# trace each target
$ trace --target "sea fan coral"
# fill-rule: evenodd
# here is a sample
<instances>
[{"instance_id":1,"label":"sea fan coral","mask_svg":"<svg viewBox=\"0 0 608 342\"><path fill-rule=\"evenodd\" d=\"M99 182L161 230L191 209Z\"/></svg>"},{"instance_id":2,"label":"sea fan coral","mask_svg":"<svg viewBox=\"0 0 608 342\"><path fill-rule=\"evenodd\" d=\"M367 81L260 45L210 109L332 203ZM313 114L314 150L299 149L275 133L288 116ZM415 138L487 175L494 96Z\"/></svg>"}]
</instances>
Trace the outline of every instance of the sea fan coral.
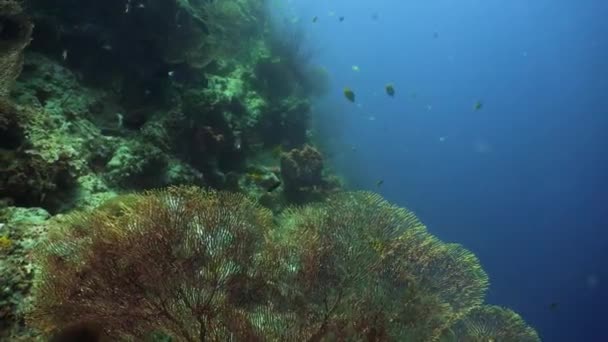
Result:
<instances>
[{"instance_id":1,"label":"sea fan coral","mask_svg":"<svg viewBox=\"0 0 608 342\"><path fill-rule=\"evenodd\" d=\"M73 214L62 220L61 227L51 233L40 254L42 270L35 288L36 307L29 316L31 323L45 331L61 329L79 322L94 322L102 324L106 333L115 338L141 338L154 330L163 332L181 341L198 341L255 340L261 328L255 324L263 320L268 321L268 310L256 309L256 304L264 302L263 290L268 276L262 277L255 252L263 241L263 233L270 225L270 214L241 195L200 190L195 188L169 188L171 189L120 198L92 213Z\"/></svg>"},{"instance_id":2,"label":"sea fan coral","mask_svg":"<svg viewBox=\"0 0 608 342\"><path fill-rule=\"evenodd\" d=\"M451 326L455 334L485 331L468 322L499 322L491 327L503 327L504 317L490 312L470 311L481 304L488 281L475 256L458 245L446 244L431 236L413 213L390 204L378 195L364 192L333 194L324 202L287 210L273 223L271 213L241 195L187 187L176 188L120 197L92 212L72 214L56 222L38 256L42 271L37 278L34 294L34 305L29 318L31 324L47 332L92 322L103 325L105 333L116 339L143 338L153 332L162 332L177 341L207 340L212 341L434 341L447 335Z\"/></svg>"},{"instance_id":3,"label":"sea fan coral","mask_svg":"<svg viewBox=\"0 0 608 342\"><path fill-rule=\"evenodd\" d=\"M293 296L298 304L296 314L304 325L297 327L302 338L315 340L319 337L344 336L375 340L411 340L422 341L435 339L454 320L482 301L487 285L487 277L472 254L459 247L442 243L428 234L413 213L390 204L377 195L369 193L348 193L331 196L326 203L288 211L283 216L278 240L287 241L292 252L287 263L289 270L284 277L294 279L288 283L295 284Z\"/></svg>"},{"instance_id":4,"label":"sea fan coral","mask_svg":"<svg viewBox=\"0 0 608 342\"><path fill-rule=\"evenodd\" d=\"M535 330L527 325L519 315L511 310L497 306L491 306L487 305L478 307L474 309L465 317L454 325L450 332L452 340L456 341L475 342L497 341L514 342L537 342L541 340Z\"/></svg>"}]
</instances>

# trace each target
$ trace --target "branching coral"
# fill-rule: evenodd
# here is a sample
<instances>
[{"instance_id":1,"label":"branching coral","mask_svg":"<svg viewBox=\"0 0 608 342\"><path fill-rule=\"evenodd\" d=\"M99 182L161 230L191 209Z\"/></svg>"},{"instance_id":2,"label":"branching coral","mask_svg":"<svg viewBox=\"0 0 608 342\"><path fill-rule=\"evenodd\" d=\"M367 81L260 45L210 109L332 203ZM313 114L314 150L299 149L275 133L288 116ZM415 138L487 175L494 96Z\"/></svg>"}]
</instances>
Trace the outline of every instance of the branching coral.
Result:
<instances>
[{"instance_id":1,"label":"branching coral","mask_svg":"<svg viewBox=\"0 0 608 342\"><path fill-rule=\"evenodd\" d=\"M527 325L519 315L511 310L496 306L481 306L474 309L465 317L454 325L448 335L455 341L478 342L496 341L515 342L537 342L541 340L535 330Z\"/></svg>"},{"instance_id":2,"label":"branching coral","mask_svg":"<svg viewBox=\"0 0 608 342\"><path fill-rule=\"evenodd\" d=\"M21 2L16 0L0 0L0 97L8 95L11 86L14 81L20 74L23 62L23 49L29 44L33 26L29 19L22 14Z\"/></svg>"}]
</instances>

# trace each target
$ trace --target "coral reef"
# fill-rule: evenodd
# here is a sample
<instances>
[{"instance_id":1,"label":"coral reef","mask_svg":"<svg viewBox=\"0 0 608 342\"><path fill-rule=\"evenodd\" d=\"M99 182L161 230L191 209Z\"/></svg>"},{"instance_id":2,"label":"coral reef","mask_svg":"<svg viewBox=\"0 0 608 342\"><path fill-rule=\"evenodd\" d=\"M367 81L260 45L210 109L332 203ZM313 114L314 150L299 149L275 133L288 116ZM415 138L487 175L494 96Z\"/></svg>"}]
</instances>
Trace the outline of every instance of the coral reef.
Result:
<instances>
[{"instance_id":1,"label":"coral reef","mask_svg":"<svg viewBox=\"0 0 608 342\"><path fill-rule=\"evenodd\" d=\"M393 341L431 341L458 330L460 322L498 322L495 326L518 333L492 312L476 309L483 301L488 281L476 258L462 247L444 243L431 236L411 212L392 205L377 195L369 193L343 193L332 195L324 202L287 210L274 221L270 212L239 194L188 187L174 187L169 189L117 197L94 211L75 213L53 220L45 242L36 252L39 269L36 275L33 305L27 319L44 334L52 334L78 324L97 323L111 339L145 338L154 334L164 335L176 341L271 340L296 341L354 340ZM515 336L497 333L496 337Z\"/></svg>"},{"instance_id":2,"label":"coral reef","mask_svg":"<svg viewBox=\"0 0 608 342\"><path fill-rule=\"evenodd\" d=\"M23 62L23 51L30 42L33 26L28 17L22 13L21 1L15 0L0 0L0 97L7 96L14 81L20 74Z\"/></svg>"},{"instance_id":3,"label":"coral reef","mask_svg":"<svg viewBox=\"0 0 608 342\"><path fill-rule=\"evenodd\" d=\"M0 0L0 301L0 339L32 341L91 322L112 339L171 337L174 341L211 340L408 340L417 341L472 334L464 322L482 322L485 316L499 328L510 322L504 315L479 309L488 281L475 256L458 245L445 244L429 234L413 214L369 193L339 193L340 187L314 142L311 127L312 99L328 88L327 72L311 64L312 52L299 29L289 33L269 21L265 0L161 0L157 1L39 0ZM34 331L25 326L24 313L35 295L29 312ZM307 206L285 210L294 203ZM145 191L170 186L165 190Z\"/></svg>"},{"instance_id":4,"label":"coral reef","mask_svg":"<svg viewBox=\"0 0 608 342\"><path fill-rule=\"evenodd\" d=\"M11 162L11 174L2 178L11 180L13 186L4 193L14 204L24 206L42 206L55 213L79 206L92 206L122 191L146 189L178 184L204 185L238 191L259 191L245 184L249 167L258 167L250 162L279 144L295 149L309 142L309 100L295 87L291 87L287 97L277 96L266 88L269 77L255 71L273 55L272 41L267 32L263 2L254 0L206 1L163 1L146 3L117 1L100 2L87 0L76 3L66 0L53 2L29 0L27 8L37 27L33 43L25 61L24 71L15 86L11 96L22 112L32 112L33 120L10 119L11 125L24 132L19 139L11 138L9 152L2 152ZM47 177L31 184L16 176L38 171ZM32 167L31 156L36 156L43 165L37 168ZM20 151L28 151L28 158L14 157ZM275 206L283 200L274 199L269 204ZM266 166L276 168L278 160Z\"/></svg>"}]
</instances>

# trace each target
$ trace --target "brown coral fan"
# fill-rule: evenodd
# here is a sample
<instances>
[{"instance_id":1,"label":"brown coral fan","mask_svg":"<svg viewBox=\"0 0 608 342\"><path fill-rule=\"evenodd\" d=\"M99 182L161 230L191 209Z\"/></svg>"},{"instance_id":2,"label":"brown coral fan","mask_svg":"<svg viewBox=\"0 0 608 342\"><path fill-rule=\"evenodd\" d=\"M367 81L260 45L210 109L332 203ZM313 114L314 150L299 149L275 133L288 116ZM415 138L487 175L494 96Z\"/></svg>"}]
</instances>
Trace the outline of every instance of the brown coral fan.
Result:
<instances>
[{"instance_id":1,"label":"brown coral fan","mask_svg":"<svg viewBox=\"0 0 608 342\"><path fill-rule=\"evenodd\" d=\"M528 326L519 315L511 310L497 306L486 305L478 307L470 311L468 315L458 322L452 327L450 332L455 341L476 342L496 341L513 342L539 342L540 338L534 329Z\"/></svg>"},{"instance_id":2,"label":"brown coral fan","mask_svg":"<svg viewBox=\"0 0 608 342\"><path fill-rule=\"evenodd\" d=\"M301 324L295 328L306 339L316 340L333 336L348 336L366 340L423 341L435 339L454 320L482 301L487 285L487 277L471 253L460 248L444 244L429 235L413 213L389 204L377 195L369 193L331 195L325 204L287 211L281 219L283 223L278 240L287 241L293 254L288 259L289 270L285 276L290 284L295 284L294 293L296 313Z\"/></svg>"},{"instance_id":3,"label":"brown coral fan","mask_svg":"<svg viewBox=\"0 0 608 342\"><path fill-rule=\"evenodd\" d=\"M14 81L20 74L23 63L23 50L30 42L33 26L27 17L23 15L20 1L12 0L0 0L0 97L7 96Z\"/></svg>"},{"instance_id":4,"label":"brown coral fan","mask_svg":"<svg viewBox=\"0 0 608 342\"><path fill-rule=\"evenodd\" d=\"M451 334L494 331L501 337L506 322L516 327L502 316L483 313L484 321L473 309L481 304L488 282L475 257L460 246L443 243L429 234L413 213L390 204L377 195L365 192L333 194L324 202L284 211L273 226L270 213L241 195L182 187L117 198L94 212L73 214L58 220L38 255L42 271L38 276L34 293L35 305L29 317L32 324L46 332L91 322L102 324L106 334L115 339L141 339L153 332L162 332L177 341L209 340L280 341L433 341Z\"/></svg>"},{"instance_id":5,"label":"brown coral fan","mask_svg":"<svg viewBox=\"0 0 608 342\"><path fill-rule=\"evenodd\" d=\"M139 339L154 331L164 332L180 341L196 341L255 340L262 328L259 323L271 320L269 311L256 305L265 301L265 282L268 276L262 277L262 268L256 266L260 257L255 254L263 242L263 233L270 225L270 213L240 195L183 187L124 197L95 212L74 214L64 219L60 229L51 233L41 253L42 271L35 289L36 307L30 316L31 323L47 332L81 322L94 322L103 324L106 334L117 338L134 337ZM270 331L271 325L263 328Z\"/></svg>"}]
</instances>

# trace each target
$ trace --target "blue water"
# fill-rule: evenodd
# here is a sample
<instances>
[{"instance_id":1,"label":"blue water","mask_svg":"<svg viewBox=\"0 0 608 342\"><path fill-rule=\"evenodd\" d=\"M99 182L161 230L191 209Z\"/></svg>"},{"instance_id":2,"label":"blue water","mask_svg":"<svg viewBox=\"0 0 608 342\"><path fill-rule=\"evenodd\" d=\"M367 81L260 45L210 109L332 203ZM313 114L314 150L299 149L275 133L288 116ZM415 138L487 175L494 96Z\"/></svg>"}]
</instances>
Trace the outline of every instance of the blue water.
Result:
<instances>
[{"instance_id":1,"label":"blue water","mask_svg":"<svg viewBox=\"0 0 608 342\"><path fill-rule=\"evenodd\" d=\"M319 50L314 60L328 69L332 79L331 93L316 102L316 122L333 127L331 162L356 188L376 190L390 200L414 210L435 234L447 241L459 242L478 255L492 282L486 301L512 308L539 331L544 341L608 341L608 266L608 102L608 1L524 0L410 0L297 0L276 2L280 13L305 29L310 43ZM341 92L348 86L356 93L356 104L348 103ZM384 93L384 85L393 82L397 95L392 99ZM478 100L484 105L480 110L473 109ZM378 190L375 183L381 179L385 182Z\"/></svg>"}]
</instances>

